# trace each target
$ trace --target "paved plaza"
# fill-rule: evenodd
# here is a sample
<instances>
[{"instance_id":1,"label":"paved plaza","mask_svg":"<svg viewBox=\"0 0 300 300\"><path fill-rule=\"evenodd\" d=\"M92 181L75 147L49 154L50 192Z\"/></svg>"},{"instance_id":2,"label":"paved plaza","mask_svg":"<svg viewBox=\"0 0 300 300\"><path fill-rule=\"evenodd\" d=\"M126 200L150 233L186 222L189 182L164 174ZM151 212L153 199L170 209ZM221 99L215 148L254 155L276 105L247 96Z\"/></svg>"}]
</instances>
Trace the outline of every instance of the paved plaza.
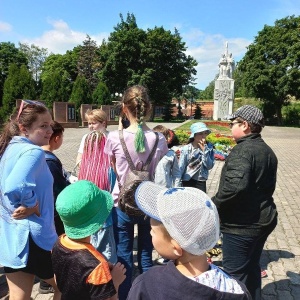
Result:
<instances>
[{"instance_id":1,"label":"paved plaza","mask_svg":"<svg viewBox=\"0 0 300 300\"><path fill-rule=\"evenodd\" d=\"M272 148L275 152L279 160L277 184L276 190L274 196L279 215L279 222L274 232L269 236L263 252L261 261L262 267L267 270L268 277L263 279L262 299L296 300L300 299L300 189L300 128L265 127L262 133L263 138ZM61 160L66 169L69 171L74 167L78 148L80 143L81 137L87 132L87 128L79 128L77 129L66 129L64 136L64 143L61 148L56 153ZM207 186L209 196L213 196L217 191L220 173L223 165L222 161L216 161L215 167L211 170ZM38 293L38 282L34 287L32 294L32 299L41 300L48 300L52 299L52 294L42 295ZM175 123L164 124L172 129L179 125ZM4 280L4 276L0 274L0 285ZM154 127L158 123L149 123L149 127ZM4 284L1 285L0 293L4 291ZM109 130L116 129L116 126L109 126ZM153 251L153 258L157 258L157 253ZM2 297L0 300L9 299L6 297Z\"/></svg>"}]
</instances>

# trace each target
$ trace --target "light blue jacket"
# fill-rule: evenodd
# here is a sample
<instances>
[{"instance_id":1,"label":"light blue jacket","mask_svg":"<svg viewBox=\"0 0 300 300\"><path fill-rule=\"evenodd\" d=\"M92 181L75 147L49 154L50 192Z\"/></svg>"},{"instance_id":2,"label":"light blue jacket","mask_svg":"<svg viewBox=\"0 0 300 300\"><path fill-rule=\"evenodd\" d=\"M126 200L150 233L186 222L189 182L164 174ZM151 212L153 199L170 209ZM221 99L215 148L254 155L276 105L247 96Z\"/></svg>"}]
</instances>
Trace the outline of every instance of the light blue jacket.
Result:
<instances>
[{"instance_id":1,"label":"light blue jacket","mask_svg":"<svg viewBox=\"0 0 300 300\"><path fill-rule=\"evenodd\" d=\"M192 143L188 143L190 144L183 146L181 152L179 162L179 166L181 174L182 181L188 181L192 179L200 181L206 181L208 178L209 170L213 168L214 164L214 153L213 146L210 142L205 145L204 152L199 148L193 148Z\"/></svg>"},{"instance_id":2,"label":"light blue jacket","mask_svg":"<svg viewBox=\"0 0 300 300\"><path fill-rule=\"evenodd\" d=\"M155 177L154 181L155 183L168 188L181 186L181 175L180 170L178 164L178 160L174 151L170 149L167 153L159 162L155 170Z\"/></svg>"},{"instance_id":3,"label":"light blue jacket","mask_svg":"<svg viewBox=\"0 0 300 300\"><path fill-rule=\"evenodd\" d=\"M53 178L45 160L45 155L43 149L33 144L26 137L14 136L0 159L0 237L1 243L0 260L0 264L7 267L16 268L21 268L26 266L28 257L29 239L29 234L37 245L43 249L49 251L51 250L57 238L54 222ZM22 205L28 207L34 207L38 201L39 207L40 217L34 214L22 220L15 220L10 216L16 208Z\"/></svg>"}]
</instances>

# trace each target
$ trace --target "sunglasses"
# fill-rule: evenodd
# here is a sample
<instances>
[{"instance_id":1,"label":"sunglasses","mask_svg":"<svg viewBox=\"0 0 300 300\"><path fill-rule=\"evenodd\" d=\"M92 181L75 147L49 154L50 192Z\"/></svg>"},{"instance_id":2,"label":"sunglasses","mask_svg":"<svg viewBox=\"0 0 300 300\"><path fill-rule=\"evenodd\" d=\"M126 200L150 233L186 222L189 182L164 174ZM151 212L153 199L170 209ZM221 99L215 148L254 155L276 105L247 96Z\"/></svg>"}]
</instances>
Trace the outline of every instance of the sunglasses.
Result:
<instances>
[{"instance_id":1,"label":"sunglasses","mask_svg":"<svg viewBox=\"0 0 300 300\"><path fill-rule=\"evenodd\" d=\"M30 100L22 100L21 104L19 108L18 114L16 118L17 122L18 121L20 116L24 109L30 105L31 106L40 106L47 107L44 104L38 101Z\"/></svg>"},{"instance_id":2,"label":"sunglasses","mask_svg":"<svg viewBox=\"0 0 300 300\"><path fill-rule=\"evenodd\" d=\"M229 127L232 128L235 124L244 123L241 121L237 121L235 122L231 122L229 123Z\"/></svg>"}]
</instances>

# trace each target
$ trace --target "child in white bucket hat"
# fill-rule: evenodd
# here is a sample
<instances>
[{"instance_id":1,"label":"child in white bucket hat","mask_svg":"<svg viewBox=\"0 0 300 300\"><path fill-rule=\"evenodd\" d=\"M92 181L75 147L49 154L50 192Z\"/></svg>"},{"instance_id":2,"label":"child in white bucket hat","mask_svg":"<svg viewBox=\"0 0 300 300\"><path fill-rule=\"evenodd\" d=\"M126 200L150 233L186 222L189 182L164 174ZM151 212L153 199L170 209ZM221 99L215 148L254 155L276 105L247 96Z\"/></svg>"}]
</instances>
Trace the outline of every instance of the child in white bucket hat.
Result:
<instances>
[{"instance_id":1,"label":"child in white bucket hat","mask_svg":"<svg viewBox=\"0 0 300 300\"><path fill-rule=\"evenodd\" d=\"M187 300L202 299L235 299L242 300L251 298L245 286L217 267L207 262L205 252L214 246L219 237L219 219L216 207L207 195L197 189L188 187L165 188L148 181L141 184L137 190L135 196L136 202L140 209L150 216L152 241L157 252L164 257L172 260L166 265L153 267L145 273L136 278L128 295L128 300L142 299L146 300L151 299L162 300L183 299Z\"/></svg>"},{"instance_id":2,"label":"child in white bucket hat","mask_svg":"<svg viewBox=\"0 0 300 300\"><path fill-rule=\"evenodd\" d=\"M188 144L183 147L182 148L179 161L179 166L181 174L182 185L186 187L192 187L197 188L201 190L206 193L206 182L208 178L209 170L213 168L214 164L214 156L213 145L206 142L207 135L211 132L204 122L198 122L191 125L191 133Z\"/></svg>"}]
</instances>

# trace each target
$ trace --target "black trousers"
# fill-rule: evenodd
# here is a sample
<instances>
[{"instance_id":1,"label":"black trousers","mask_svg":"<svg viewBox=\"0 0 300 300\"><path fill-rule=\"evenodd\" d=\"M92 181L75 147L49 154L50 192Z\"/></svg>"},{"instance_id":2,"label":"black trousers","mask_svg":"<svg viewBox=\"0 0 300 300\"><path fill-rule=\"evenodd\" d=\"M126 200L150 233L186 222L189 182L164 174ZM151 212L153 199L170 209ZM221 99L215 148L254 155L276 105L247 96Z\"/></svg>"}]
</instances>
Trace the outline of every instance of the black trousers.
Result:
<instances>
[{"instance_id":1,"label":"black trousers","mask_svg":"<svg viewBox=\"0 0 300 300\"><path fill-rule=\"evenodd\" d=\"M190 181L182 181L182 185L185 187L193 187L198 189L206 193L206 181L199 181L192 179L188 180Z\"/></svg>"}]
</instances>

